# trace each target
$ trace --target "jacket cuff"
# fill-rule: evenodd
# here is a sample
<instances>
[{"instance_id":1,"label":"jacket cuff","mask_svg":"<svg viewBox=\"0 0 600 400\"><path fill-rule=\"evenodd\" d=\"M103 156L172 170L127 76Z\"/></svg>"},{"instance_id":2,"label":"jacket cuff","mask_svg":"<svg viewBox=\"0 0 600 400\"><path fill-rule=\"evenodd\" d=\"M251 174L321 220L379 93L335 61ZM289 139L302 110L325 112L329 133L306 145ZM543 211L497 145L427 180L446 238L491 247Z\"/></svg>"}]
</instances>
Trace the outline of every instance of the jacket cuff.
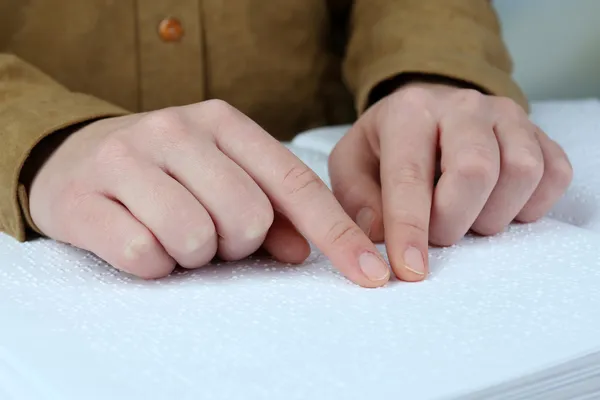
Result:
<instances>
[{"instance_id":1,"label":"jacket cuff","mask_svg":"<svg viewBox=\"0 0 600 400\"><path fill-rule=\"evenodd\" d=\"M487 94L511 98L529 112L528 100L520 88L507 72L484 62L474 63L472 59L467 62L462 61L459 57L454 58L447 55L443 58L437 55L420 54L418 59L413 56L409 58L401 54L396 54L385 57L363 69L357 78L357 89L355 99L355 107L360 116L368 107L372 91L380 84L391 79L401 79L403 75L425 75L437 76L463 82L467 85L477 87Z\"/></svg>"},{"instance_id":2,"label":"jacket cuff","mask_svg":"<svg viewBox=\"0 0 600 400\"><path fill-rule=\"evenodd\" d=\"M20 241L24 241L26 237L26 227L39 231L34 225L29 210L26 188L19 181L22 168L31 151L42 139L55 132L73 125L100 118L119 116L129 114L126 110L88 95L68 92L60 90L43 91L37 91L33 94L21 97L11 101L5 106L0 108L0 136L3 142L2 156L0 160L0 226L0 232L4 232Z\"/></svg>"}]
</instances>

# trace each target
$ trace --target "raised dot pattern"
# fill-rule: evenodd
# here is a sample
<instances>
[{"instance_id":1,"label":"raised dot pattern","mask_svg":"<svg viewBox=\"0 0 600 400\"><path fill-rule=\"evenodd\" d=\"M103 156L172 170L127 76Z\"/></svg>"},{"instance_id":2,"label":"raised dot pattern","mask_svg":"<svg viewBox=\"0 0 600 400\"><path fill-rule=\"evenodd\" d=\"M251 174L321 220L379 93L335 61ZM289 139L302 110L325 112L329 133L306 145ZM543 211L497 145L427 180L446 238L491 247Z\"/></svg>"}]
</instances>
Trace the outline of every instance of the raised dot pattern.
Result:
<instances>
[{"instance_id":1,"label":"raised dot pattern","mask_svg":"<svg viewBox=\"0 0 600 400\"><path fill-rule=\"evenodd\" d=\"M595 169L600 153L600 103L591 101L578 103L553 103L534 107L534 118L568 150L576 170L575 185L550 217L536 224L511 226L505 233L489 238L467 236L458 246L430 250L431 276L423 283L409 284L394 280L384 288L369 290L356 287L334 270L328 260L315 250L303 266L283 265L264 258L251 258L242 262L220 263L195 271L178 271L166 279L146 282L120 273L87 252L47 240L19 244L0 234L0 393L22 393L17 399L41 398L80 399L360 399L439 399L486 387L600 348L600 235L600 177L584 171ZM326 154L294 144L290 148L326 180ZM21 380L6 378L9 372Z\"/></svg>"}]
</instances>

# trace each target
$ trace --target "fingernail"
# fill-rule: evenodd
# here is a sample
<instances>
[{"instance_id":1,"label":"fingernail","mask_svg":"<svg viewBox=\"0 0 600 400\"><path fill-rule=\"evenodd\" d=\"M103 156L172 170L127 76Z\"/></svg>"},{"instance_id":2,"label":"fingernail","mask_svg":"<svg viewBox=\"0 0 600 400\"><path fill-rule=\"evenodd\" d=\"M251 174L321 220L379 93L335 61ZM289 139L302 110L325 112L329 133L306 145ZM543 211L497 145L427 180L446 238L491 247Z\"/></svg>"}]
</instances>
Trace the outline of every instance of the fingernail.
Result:
<instances>
[{"instance_id":1,"label":"fingernail","mask_svg":"<svg viewBox=\"0 0 600 400\"><path fill-rule=\"evenodd\" d=\"M125 249L125 258L128 260L135 260L139 258L145 251L147 251L150 245L151 244L146 236L139 236L128 243Z\"/></svg>"},{"instance_id":2,"label":"fingernail","mask_svg":"<svg viewBox=\"0 0 600 400\"><path fill-rule=\"evenodd\" d=\"M186 247L186 251L191 253L198 250L211 238L214 233L214 227L205 225L198 228L189 235L185 243Z\"/></svg>"},{"instance_id":3,"label":"fingernail","mask_svg":"<svg viewBox=\"0 0 600 400\"><path fill-rule=\"evenodd\" d=\"M357 214L356 219L356 223L365 234L369 237L375 217L375 213L373 211L370 207L363 207Z\"/></svg>"},{"instance_id":4,"label":"fingernail","mask_svg":"<svg viewBox=\"0 0 600 400\"><path fill-rule=\"evenodd\" d=\"M404 256L404 260L405 268L419 275L425 275L425 265L423 257L421 252L416 248L411 246L405 251Z\"/></svg>"},{"instance_id":5,"label":"fingernail","mask_svg":"<svg viewBox=\"0 0 600 400\"><path fill-rule=\"evenodd\" d=\"M372 253L368 252L362 253L359 258L359 265L363 273L372 281L379 281L387 279L389 276L389 268L381 260L381 259Z\"/></svg>"}]
</instances>

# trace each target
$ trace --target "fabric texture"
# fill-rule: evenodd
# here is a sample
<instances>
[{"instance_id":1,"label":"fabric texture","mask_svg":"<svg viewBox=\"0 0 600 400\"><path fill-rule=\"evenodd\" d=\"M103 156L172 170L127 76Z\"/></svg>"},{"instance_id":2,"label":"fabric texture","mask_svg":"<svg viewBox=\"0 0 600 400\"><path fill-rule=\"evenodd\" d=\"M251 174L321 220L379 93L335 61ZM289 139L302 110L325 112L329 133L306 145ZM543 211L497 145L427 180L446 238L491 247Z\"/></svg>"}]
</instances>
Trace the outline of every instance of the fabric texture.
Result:
<instances>
[{"instance_id":1,"label":"fabric texture","mask_svg":"<svg viewBox=\"0 0 600 400\"><path fill-rule=\"evenodd\" d=\"M33 147L47 136L64 127L94 119L193 103L213 98L225 100L252 118L278 139L289 140L298 132L321 126L350 123L366 108L371 91L383 81L409 73L446 77L470 83L489 93L510 97L527 108L527 101L511 78L511 61L501 37L497 17L489 2L484 0L287 0L272 7L259 0L118 0L5 0L0 3L0 139L3 143L0 153L0 230L23 241L26 226L31 226L25 191L19 182L22 167ZM179 41L164 41L159 34L159 25L167 18L176 18L184 31Z\"/></svg>"}]
</instances>

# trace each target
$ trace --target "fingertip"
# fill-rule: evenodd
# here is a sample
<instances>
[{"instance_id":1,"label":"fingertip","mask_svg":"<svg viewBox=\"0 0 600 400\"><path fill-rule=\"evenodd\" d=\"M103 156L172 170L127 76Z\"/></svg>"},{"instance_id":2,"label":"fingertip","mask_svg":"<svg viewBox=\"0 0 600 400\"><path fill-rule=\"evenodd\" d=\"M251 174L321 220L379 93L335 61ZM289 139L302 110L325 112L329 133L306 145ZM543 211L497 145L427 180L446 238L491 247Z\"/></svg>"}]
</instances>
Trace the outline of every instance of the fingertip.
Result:
<instances>
[{"instance_id":1,"label":"fingertip","mask_svg":"<svg viewBox=\"0 0 600 400\"><path fill-rule=\"evenodd\" d=\"M303 262L309 257L311 253L311 249L309 244L307 240L303 237L299 236L297 241L297 245L296 256L295 258L290 257L290 262L293 263L298 264Z\"/></svg>"},{"instance_id":2,"label":"fingertip","mask_svg":"<svg viewBox=\"0 0 600 400\"><path fill-rule=\"evenodd\" d=\"M397 277L399 279L406 282L419 282L425 280L427 276L427 274L420 274L416 272L411 270L410 268L405 266L406 272Z\"/></svg>"},{"instance_id":3,"label":"fingertip","mask_svg":"<svg viewBox=\"0 0 600 400\"><path fill-rule=\"evenodd\" d=\"M545 213L543 212L546 210L541 211L537 210L524 210L518 214L515 218L515 221L520 223L527 224L533 223L538 221L539 220L543 217Z\"/></svg>"},{"instance_id":4,"label":"fingertip","mask_svg":"<svg viewBox=\"0 0 600 400\"><path fill-rule=\"evenodd\" d=\"M356 223L359 227L366 235L366 236L370 238L371 231L375 220L376 216L372 208L368 207L362 207L358 212L355 219Z\"/></svg>"},{"instance_id":5,"label":"fingertip","mask_svg":"<svg viewBox=\"0 0 600 400\"><path fill-rule=\"evenodd\" d=\"M124 272L131 274L141 279L150 281L153 280L157 280L168 277L175 269L175 263L172 265L165 268L148 270L142 270L136 273L135 272L123 271Z\"/></svg>"},{"instance_id":6,"label":"fingertip","mask_svg":"<svg viewBox=\"0 0 600 400\"><path fill-rule=\"evenodd\" d=\"M345 215L340 222L334 223L333 227L329 229L326 239L322 241L328 245L320 245L317 241L316 246L331 260L334 267L339 271L350 281L362 287L369 288L374 288L383 286L389 281L391 273L389 265L384 259L378 249L357 224Z\"/></svg>"},{"instance_id":7,"label":"fingertip","mask_svg":"<svg viewBox=\"0 0 600 400\"><path fill-rule=\"evenodd\" d=\"M428 272L427 261L428 261L425 254L415 246L409 246L405 250L401 259L393 263L393 270L398 279L409 282L416 282L424 280L427 276Z\"/></svg>"},{"instance_id":8,"label":"fingertip","mask_svg":"<svg viewBox=\"0 0 600 400\"><path fill-rule=\"evenodd\" d=\"M270 252L274 259L280 262L292 264L301 264L309 257L310 253L310 247L308 243L304 238L298 237L294 238L292 243L289 243L277 249Z\"/></svg>"},{"instance_id":9,"label":"fingertip","mask_svg":"<svg viewBox=\"0 0 600 400\"><path fill-rule=\"evenodd\" d=\"M356 215L355 220L356 223L370 240L375 243L382 242L384 238L384 232L382 219L374 209L373 207L365 206L360 209Z\"/></svg>"},{"instance_id":10,"label":"fingertip","mask_svg":"<svg viewBox=\"0 0 600 400\"><path fill-rule=\"evenodd\" d=\"M295 228L288 219L281 215L277 214L276 218L263 243L263 248L276 260L283 263L298 264L304 262L309 255L311 250L308 242Z\"/></svg>"},{"instance_id":11,"label":"fingertip","mask_svg":"<svg viewBox=\"0 0 600 400\"><path fill-rule=\"evenodd\" d=\"M475 222L470 231L478 235L486 237L493 236L497 235L501 233L505 230L506 226L505 224L498 224L494 225L488 224L477 224L477 221Z\"/></svg>"},{"instance_id":12,"label":"fingertip","mask_svg":"<svg viewBox=\"0 0 600 400\"><path fill-rule=\"evenodd\" d=\"M380 287L386 284L390 278L390 268L378 254L370 251L366 251L359 256L358 263L360 269L365 279L355 280L355 283L368 288Z\"/></svg>"},{"instance_id":13,"label":"fingertip","mask_svg":"<svg viewBox=\"0 0 600 400\"><path fill-rule=\"evenodd\" d=\"M331 181L332 192L343 209L372 241L381 241L383 237L381 187L379 183L379 160L364 135L352 134L348 133L340 141L329 158L329 173Z\"/></svg>"},{"instance_id":14,"label":"fingertip","mask_svg":"<svg viewBox=\"0 0 600 400\"><path fill-rule=\"evenodd\" d=\"M449 235L446 231L441 234L437 234L433 229L430 234L429 242L434 246L443 247L448 247L453 245L457 243L464 235L461 231L460 235L453 232Z\"/></svg>"}]
</instances>

